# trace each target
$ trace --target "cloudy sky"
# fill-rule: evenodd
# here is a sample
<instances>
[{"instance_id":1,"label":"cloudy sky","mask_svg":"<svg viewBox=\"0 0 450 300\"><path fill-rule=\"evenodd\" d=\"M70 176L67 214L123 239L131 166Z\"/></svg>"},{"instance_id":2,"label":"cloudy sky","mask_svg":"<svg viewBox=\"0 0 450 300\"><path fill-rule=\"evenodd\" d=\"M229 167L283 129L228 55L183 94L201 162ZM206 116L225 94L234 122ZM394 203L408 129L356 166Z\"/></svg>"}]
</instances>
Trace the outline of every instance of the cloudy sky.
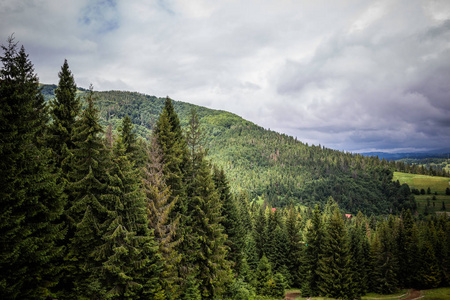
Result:
<instances>
[{"instance_id":1,"label":"cloudy sky","mask_svg":"<svg viewBox=\"0 0 450 300\"><path fill-rule=\"evenodd\" d=\"M88 87L91 82L96 90L129 90L179 100L235 113L261 126L297 137L301 141L347 151L411 151L450 147L450 0L426 1L407 0L367 1L275 0L88 0L0 0L0 42L5 45L7 37L13 33L17 41L24 46L42 83L58 83L57 74L66 57L78 86Z\"/></svg>"}]
</instances>

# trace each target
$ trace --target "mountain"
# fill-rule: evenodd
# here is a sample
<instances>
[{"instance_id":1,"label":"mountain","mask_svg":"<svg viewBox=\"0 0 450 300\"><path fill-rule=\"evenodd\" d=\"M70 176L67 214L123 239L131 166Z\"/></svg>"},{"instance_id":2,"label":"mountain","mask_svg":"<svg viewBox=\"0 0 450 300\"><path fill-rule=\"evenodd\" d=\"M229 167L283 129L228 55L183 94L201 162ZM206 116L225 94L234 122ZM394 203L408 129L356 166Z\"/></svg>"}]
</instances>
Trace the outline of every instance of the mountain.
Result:
<instances>
[{"instance_id":1,"label":"mountain","mask_svg":"<svg viewBox=\"0 0 450 300\"><path fill-rule=\"evenodd\" d=\"M395 164L373 157L337 151L319 146L305 144L290 136L265 129L234 114L224 111L210 109L179 101L173 101L174 108L179 116L182 125L186 125L190 109L196 109L205 134L205 146L209 149L208 156L213 163L223 168L228 178L233 193L246 192L251 199L263 198L273 206L281 207L291 203L308 206L325 203L331 195L345 212L356 213L360 210L365 213L383 214L414 206L414 202L400 185L392 180ZM164 99L135 92L106 91L95 93L96 101L104 127L111 126L113 133L124 116L129 115L135 126L135 132L146 140L164 105ZM44 87L48 98L51 98L51 88Z\"/></svg>"},{"instance_id":2,"label":"mountain","mask_svg":"<svg viewBox=\"0 0 450 300\"><path fill-rule=\"evenodd\" d=\"M441 158L445 159L449 157L450 153L450 149L446 149L437 149L433 151L419 152L392 153L382 152L370 152L360 153L361 155L368 156L376 156L382 159L382 158L390 160L413 159L418 159Z\"/></svg>"}]
</instances>

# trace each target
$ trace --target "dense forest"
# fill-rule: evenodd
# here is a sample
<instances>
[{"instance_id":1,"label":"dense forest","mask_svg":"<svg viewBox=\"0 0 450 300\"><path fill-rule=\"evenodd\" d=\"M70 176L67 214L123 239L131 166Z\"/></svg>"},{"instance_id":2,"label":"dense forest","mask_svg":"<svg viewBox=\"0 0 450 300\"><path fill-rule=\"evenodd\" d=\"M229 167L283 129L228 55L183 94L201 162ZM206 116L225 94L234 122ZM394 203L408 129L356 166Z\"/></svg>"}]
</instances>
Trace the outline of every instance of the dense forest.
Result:
<instances>
[{"instance_id":1,"label":"dense forest","mask_svg":"<svg viewBox=\"0 0 450 300\"><path fill-rule=\"evenodd\" d=\"M205 138L205 146L208 150L207 158L213 161L218 167L223 168L229 179L231 191L235 193L246 191L251 199L263 198L275 207L284 207L291 203L296 205L311 206L326 203L326 199L331 196L338 202L341 209L347 212L355 214L359 211L369 214L379 214L398 213L403 209L415 209L416 204L407 186L403 186L398 182L392 181L393 171L398 170L415 172L416 168L410 168L401 162L388 161L366 156L338 151L319 146L305 144L292 137L265 129L228 112L213 110L173 100L174 111L178 114L181 126L186 127L189 121L189 111L195 107ZM128 115L134 126L133 133L147 141L159 115L163 110L165 99L131 92L110 91L93 93L99 110L100 123L106 130L106 134L115 135L122 119ZM45 94L50 100L54 86L46 86Z\"/></svg>"},{"instance_id":2,"label":"dense forest","mask_svg":"<svg viewBox=\"0 0 450 300\"><path fill-rule=\"evenodd\" d=\"M450 285L450 219L445 215L416 218L414 199L408 186L392 181L392 170L397 167L396 163L304 144L291 137L265 130L232 114L195 108L188 104L127 92L124 98L114 98L122 92L94 93L92 87L80 94L67 61L62 64L53 98L46 101L33 66L23 46L19 49L12 36L2 48L0 79L0 126L1 130L0 163L0 298L8 299L232 299L282 299L287 286L300 288L303 296L326 296L341 299L357 299L368 292L389 293L400 288L429 288ZM250 200L256 197L264 199L262 205Z\"/></svg>"}]
</instances>

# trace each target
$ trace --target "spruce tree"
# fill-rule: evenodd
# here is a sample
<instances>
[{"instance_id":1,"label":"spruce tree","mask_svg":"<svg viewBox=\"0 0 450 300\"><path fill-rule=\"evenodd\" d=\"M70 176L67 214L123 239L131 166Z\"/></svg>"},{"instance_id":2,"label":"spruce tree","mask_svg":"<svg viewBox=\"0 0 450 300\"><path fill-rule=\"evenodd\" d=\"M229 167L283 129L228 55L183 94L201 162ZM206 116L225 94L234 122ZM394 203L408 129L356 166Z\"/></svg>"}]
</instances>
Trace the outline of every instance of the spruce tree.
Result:
<instances>
[{"instance_id":1,"label":"spruce tree","mask_svg":"<svg viewBox=\"0 0 450 300\"><path fill-rule=\"evenodd\" d=\"M284 223L279 210L269 209L268 225L267 230L267 234L266 255L269 260L271 264L273 273L277 273L282 271L286 269L287 261L287 256L288 238L286 232L284 228ZM285 277L290 275L284 271L283 274Z\"/></svg>"},{"instance_id":2,"label":"spruce tree","mask_svg":"<svg viewBox=\"0 0 450 300\"><path fill-rule=\"evenodd\" d=\"M267 223L266 210L264 206L260 206L256 216L254 225L253 230L253 238L256 244L257 254L258 252L258 258L261 259L264 254L265 254L267 246L267 231L268 233Z\"/></svg>"},{"instance_id":3,"label":"spruce tree","mask_svg":"<svg viewBox=\"0 0 450 300\"><path fill-rule=\"evenodd\" d=\"M154 131L158 143L163 155L163 172L166 179L166 183L172 191L171 198L174 199L178 197L177 205L175 207L175 212L185 214L185 203L184 199L186 194L184 181L187 161L187 146L182 131L178 116L175 112L171 99L167 97L163 110L158 119Z\"/></svg>"},{"instance_id":4,"label":"spruce tree","mask_svg":"<svg viewBox=\"0 0 450 300\"><path fill-rule=\"evenodd\" d=\"M223 227L221 224L222 219L221 212L221 204L212 178L210 165L206 159L206 152L202 146L201 135L198 116L194 110L191 113L189 125L186 134L186 139L190 150L189 157L189 169L187 178L189 183L187 187L188 202L187 203L187 222L182 225L189 226L188 235L183 242L184 256L181 264L190 265L196 274L196 277L200 285L202 297L205 299L211 299L219 297L223 294L227 285L231 280L231 273L230 262L226 261L227 251L225 243L226 238Z\"/></svg>"},{"instance_id":5,"label":"spruce tree","mask_svg":"<svg viewBox=\"0 0 450 300\"><path fill-rule=\"evenodd\" d=\"M213 169L213 179L219 196L219 200L222 206L221 211L222 219L221 223L224 228L224 233L228 235L225 244L229 247L228 256L228 260L233 262L235 271L239 274L242 259L244 244L244 230L243 230L239 212L235 201L230 192L229 184L225 175L223 169L218 170L215 166Z\"/></svg>"},{"instance_id":6,"label":"spruce tree","mask_svg":"<svg viewBox=\"0 0 450 300\"><path fill-rule=\"evenodd\" d=\"M67 213L71 201L67 201L68 193L68 176L71 171L72 161L72 150L75 149L74 138L74 129L77 118L80 114L81 104L79 99L76 95L77 88L68 64L66 59L58 74L59 78L59 82L55 92L55 98L50 101L50 114L52 121L49 126L47 142L53 153L53 160L60 173L59 179L59 183L64 189L64 195L66 202L61 220L65 223L69 231L62 243L65 247L65 256L68 250L67 246L70 242L70 239L73 235L73 227ZM62 271L60 280L55 290L65 290L64 286L71 285L71 274L70 265L63 260L58 263L62 265Z\"/></svg>"},{"instance_id":7,"label":"spruce tree","mask_svg":"<svg viewBox=\"0 0 450 300\"><path fill-rule=\"evenodd\" d=\"M287 260L286 265L288 270L291 275L291 281L287 283L291 286L300 287L303 279L303 275L300 271L301 260L302 256L302 238L300 224L300 217L297 211L293 205L289 206L285 229L287 236L287 254L286 258Z\"/></svg>"},{"instance_id":8,"label":"spruce tree","mask_svg":"<svg viewBox=\"0 0 450 300\"><path fill-rule=\"evenodd\" d=\"M56 157L57 164L62 170L64 176L69 171L67 168L69 163L68 161L69 151L75 148L73 140L74 128L81 109L81 104L79 99L76 95L77 88L74 79L73 75L70 70L67 60L65 60L60 72L58 73L59 81L57 88L55 90L55 98L50 101L50 113L52 120L52 122L49 127L49 144L53 150Z\"/></svg>"},{"instance_id":9,"label":"spruce tree","mask_svg":"<svg viewBox=\"0 0 450 300\"><path fill-rule=\"evenodd\" d=\"M107 192L102 198L108 207L108 215L106 221L101 225L102 239L102 244L95 248L92 255L96 260L102 263L102 267L94 270L95 274L99 281L106 298L121 299L148 299L164 299L164 292L158 283L162 265L157 251L158 247L154 239L153 233L148 227L145 197L140 186L139 170L135 169L128 155L126 146L122 135L115 144L111 168L108 173L109 177Z\"/></svg>"},{"instance_id":10,"label":"spruce tree","mask_svg":"<svg viewBox=\"0 0 450 300\"><path fill-rule=\"evenodd\" d=\"M302 295L307 296L315 296L320 294L319 287L321 283L321 277L319 271L319 263L322 258L323 252L323 244L325 240L324 226L322 222L322 215L319 206L316 205L313 212L312 217L307 223L305 237L305 252L303 257L302 272L304 273L305 277L302 287Z\"/></svg>"},{"instance_id":11,"label":"spruce tree","mask_svg":"<svg viewBox=\"0 0 450 300\"><path fill-rule=\"evenodd\" d=\"M330 209L328 218L325 229L327 234L323 244L322 254L318 263L318 269L321 280L319 281L318 286L322 295L329 297L341 299L354 299L354 291L352 288L352 278L350 270L350 262L349 248L346 229L337 204L334 204Z\"/></svg>"},{"instance_id":12,"label":"spruce tree","mask_svg":"<svg viewBox=\"0 0 450 300\"><path fill-rule=\"evenodd\" d=\"M372 270L370 276L369 275L371 290L378 293L387 294L394 292L398 285L397 279L398 261L395 255L395 235L392 228L388 224L388 222L384 221L377 227L377 231L371 244L371 260Z\"/></svg>"},{"instance_id":13,"label":"spruce tree","mask_svg":"<svg viewBox=\"0 0 450 300\"><path fill-rule=\"evenodd\" d=\"M370 246L367 239L365 223L362 219L363 217L361 212L359 212L356 218L355 224L352 224L348 230L350 250L351 264L352 284L352 288L354 291L356 297L360 297L366 294L368 288L369 256Z\"/></svg>"},{"instance_id":14,"label":"spruce tree","mask_svg":"<svg viewBox=\"0 0 450 300\"><path fill-rule=\"evenodd\" d=\"M260 259L259 258L257 246L256 242L255 242L253 234L250 233L246 235L245 241L244 256L251 272L255 272L257 268Z\"/></svg>"},{"instance_id":15,"label":"spruce tree","mask_svg":"<svg viewBox=\"0 0 450 300\"><path fill-rule=\"evenodd\" d=\"M412 288L417 282L421 280L420 276L417 275L420 265L419 252L419 242L418 229L413 218L410 209L406 210L403 210L401 216L401 222L399 225L399 231L397 236L398 260L398 278L403 287Z\"/></svg>"},{"instance_id":16,"label":"spruce tree","mask_svg":"<svg viewBox=\"0 0 450 300\"><path fill-rule=\"evenodd\" d=\"M0 58L3 65L0 73L0 230L0 299L33 299L49 295L48 289L56 283L59 271L55 261L62 253L62 248L59 244L65 232L59 220L64 204L62 193L62 187L57 185L57 173L51 161L50 150L43 145L44 135L47 129L46 123L48 119L45 103L39 89L39 83L32 64L23 46L19 51L12 35L8 40L8 45L2 47L4 54Z\"/></svg>"},{"instance_id":17,"label":"spruce tree","mask_svg":"<svg viewBox=\"0 0 450 300\"><path fill-rule=\"evenodd\" d=\"M256 280L257 284L256 289L257 294L262 295L271 295L272 289L271 285L272 275L272 271L271 266L266 256L264 255L263 255L258 264L258 266L256 274Z\"/></svg>"},{"instance_id":18,"label":"spruce tree","mask_svg":"<svg viewBox=\"0 0 450 300\"><path fill-rule=\"evenodd\" d=\"M163 173L163 155L158 143L156 136L152 136L150 140L150 144L145 144L146 158L143 170L143 190L145 194L147 206L148 226L154 230L155 239L158 244L158 251L164 262L160 283L165 291L168 299L175 299L180 292L178 288L181 284L176 267L180 259L180 255L177 250L177 246L180 241L175 239L176 235L176 231L179 224L179 218L172 220L169 216L178 198L171 201L171 192L166 183Z\"/></svg>"},{"instance_id":19,"label":"spruce tree","mask_svg":"<svg viewBox=\"0 0 450 300\"><path fill-rule=\"evenodd\" d=\"M119 133L119 137L125 149L125 154L126 152L129 157L133 162L136 155L137 147L137 142L136 135L133 131L133 125L129 116L127 114L122 121L121 125L118 129Z\"/></svg>"},{"instance_id":20,"label":"spruce tree","mask_svg":"<svg viewBox=\"0 0 450 300\"><path fill-rule=\"evenodd\" d=\"M70 221L69 233L71 238L70 249L66 259L71 262L71 278L64 290L65 297L72 298L76 295L81 295L87 297L92 297L100 295L104 292L100 287L97 279L94 275L93 270L101 267L101 263L93 258L92 251L101 245L104 232L101 225L108 219L108 208L107 199L103 198L107 191L108 177L107 173L110 166L110 154L107 150L100 135L104 132L99 122L98 113L94 105L92 86L87 96L87 106L84 111L74 130L74 141L75 147L72 151L73 158L69 178L70 182L68 188L69 200L67 214Z\"/></svg>"}]
</instances>

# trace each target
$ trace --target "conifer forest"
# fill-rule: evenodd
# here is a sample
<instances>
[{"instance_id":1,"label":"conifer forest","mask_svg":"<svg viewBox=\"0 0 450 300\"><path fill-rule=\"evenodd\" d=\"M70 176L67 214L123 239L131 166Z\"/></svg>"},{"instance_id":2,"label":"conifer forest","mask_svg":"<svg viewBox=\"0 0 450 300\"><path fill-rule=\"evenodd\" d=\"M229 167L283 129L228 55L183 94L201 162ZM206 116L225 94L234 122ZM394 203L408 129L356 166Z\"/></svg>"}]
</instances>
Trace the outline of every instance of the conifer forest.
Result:
<instances>
[{"instance_id":1,"label":"conifer forest","mask_svg":"<svg viewBox=\"0 0 450 300\"><path fill-rule=\"evenodd\" d=\"M368 293L390 294L400 289L426 289L450 286L450 218L445 214L418 214L416 202L409 186L393 180L393 172L406 170L426 174L437 171L423 169L411 170L410 165L304 144L295 138L261 128L234 115L205 109L170 100L130 93L120 100L115 99L123 92L96 92L77 88L67 59L58 72L59 80L51 97L47 97L24 47L18 45L11 36L2 47L0 83L0 299L283 299L287 288L299 288L302 297L320 296L341 299L359 299ZM448 176L442 169L437 175Z\"/></svg>"}]
</instances>

